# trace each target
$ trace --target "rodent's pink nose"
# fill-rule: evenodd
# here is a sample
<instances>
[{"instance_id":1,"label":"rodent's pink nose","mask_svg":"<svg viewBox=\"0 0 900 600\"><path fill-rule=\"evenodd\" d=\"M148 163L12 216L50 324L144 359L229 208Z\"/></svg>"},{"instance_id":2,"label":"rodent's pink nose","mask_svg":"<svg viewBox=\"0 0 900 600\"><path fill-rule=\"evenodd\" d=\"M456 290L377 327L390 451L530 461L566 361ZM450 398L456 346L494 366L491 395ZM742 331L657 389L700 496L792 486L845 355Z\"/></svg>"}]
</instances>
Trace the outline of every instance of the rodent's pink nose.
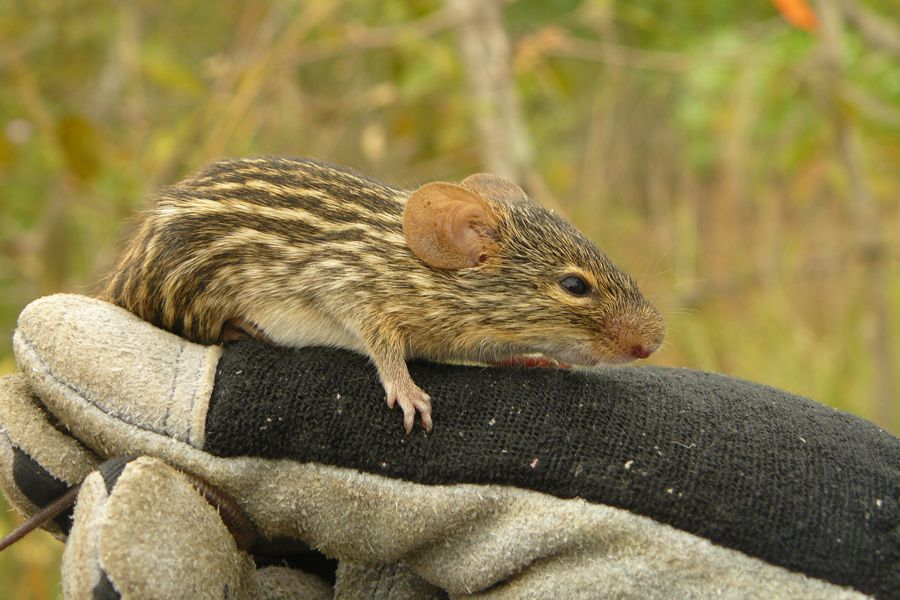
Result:
<instances>
[{"instance_id":1,"label":"rodent's pink nose","mask_svg":"<svg viewBox=\"0 0 900 600\"><path fill-rule=\"evenodd\" d=\"M646 346L640 344L636 344L631 347L631 356L637 359L643 359L648 357L652 354L654 350Z\"/></svg>"}]
</instances>

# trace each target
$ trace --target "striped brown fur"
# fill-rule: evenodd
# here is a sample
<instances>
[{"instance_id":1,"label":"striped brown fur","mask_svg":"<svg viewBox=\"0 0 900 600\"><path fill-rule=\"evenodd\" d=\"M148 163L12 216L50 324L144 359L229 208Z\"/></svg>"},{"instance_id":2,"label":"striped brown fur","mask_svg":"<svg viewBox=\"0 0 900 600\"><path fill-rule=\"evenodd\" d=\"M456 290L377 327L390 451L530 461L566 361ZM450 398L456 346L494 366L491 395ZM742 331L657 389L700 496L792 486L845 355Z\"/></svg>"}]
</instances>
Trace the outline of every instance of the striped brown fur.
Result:
<instances>
[{"instance_id":1,"label":"striped brown fur","mask_svg":"<svg viewBox=\"0 0 900 600\"><path fill-rule=\"evenodd\" d=\"M384 354L440 360L502 360L532 352L579 365L623 360L635 345L655 350L663 338L663 323L631 278L570 224L533 201L503 199L504 190L483 189L493 218L491 255L473 268L434 269L411 252L404 237L403 212L411 192L385 185L347 169L307 159L257 158L218 161L193 177L164 190L145 217L108 281L103 297L160 327L199 343L217 343L227 320L237 318L256 325L273 342L286 345L322 343L348 347L371 355L388 389L391 377ZM591 294L575 298L560 287L560 279L574 272L591 285Z\"/></svg>"}]
</instances>

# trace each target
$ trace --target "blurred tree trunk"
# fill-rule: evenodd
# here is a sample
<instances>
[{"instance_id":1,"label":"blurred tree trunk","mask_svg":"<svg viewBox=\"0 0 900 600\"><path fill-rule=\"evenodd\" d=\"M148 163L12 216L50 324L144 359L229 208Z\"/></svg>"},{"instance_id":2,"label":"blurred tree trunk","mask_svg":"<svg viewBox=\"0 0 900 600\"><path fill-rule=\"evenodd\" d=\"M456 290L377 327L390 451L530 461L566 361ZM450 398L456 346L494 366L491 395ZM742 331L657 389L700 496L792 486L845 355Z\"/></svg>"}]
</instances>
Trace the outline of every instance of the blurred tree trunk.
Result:
<instances>
[{"instance_id":1,"label":"blurred tree trunk","mask_svg":"<svg viewBox=\"0 0 900 600\"><path fill-rule=\"evenodd\" d=\"M723 124L726 129L721 139L721 149L717 161L717 176L715 185L705 208L707 216L706 236L704 252L708 265L707 272L711 274L717 286L732 287L744 274L737 269L734 259L734 247L752 248L753 224L748 213L748 156L751 146L750 137L758 112L758 103L754 94L756 87L754 68L746 56L734 64L735 74L729 101L731 108L728 122Z\"/></svg>"},{"instance_id":2,"label":"blurred tree trunk","mask_svg":"<svg viewBox=\"0 0 900 600\"><path fill-rule=\"evenodd\" d=\"M483 164L491 172L520 181L532 159L532 149L524 123L519 100L510 68L511 54L509 39L504 27L501 2L497 0L448 0L449 6L463 15L462 24L458 30L459 46L470 90Z\"/></svg>"},{"instance_id":3,"label":"blurred tree trunk","mask_svg":"<svg viewBox=\"0 0 900 600\"><path fill-rule=\"evenodd\" d=\"M578 198L592 197L591 210L602 212L610 190L617 187L616 177L625 170L616 161L622 162L625 153L616 151L616 126L622 104L627 101L625 88L628 84L623 65L607 64L598 69L598 75L593 84L594 88L591 114L587 124L585 144L576 190ZM597 9L599 14L596 26L604 43L617 43L617 39L614 19L615 15L615 3L609 3Z\"/></svg>"},{"instance_id":4,"label":"blurred tree trunk","mask_svg":"<svg viewBox=\"0 0 900 600\"><path fill-rule=\"evenodd\" d=\"M523 184L530 193L539 197L544 205L555 209L557 203L533 163L534 153L521 107L520 98L511 69L511 43L503 22L503 0L447 0L447 6L461 15L461 24L458 29L459 47L469 86L471 102L479 138L479 146L482 162L487 171L501 175Z\"/></svg>"},{"instance_id":5,"label":"blurred tree trunk","mask_svg":"<svg viewBox=\"0 0 900 600\"><path fill-rule=\"evenodd\" d=\"M894 357L892 344L888 279L889 262L881 229L882 217L880 209L866 182L861 149L858 143L858 133L847 113L842 107L839 95L844 80L843 47L845 9L841 0L819 0L818 5L821 17L820 52L825 78L821 89L831 117L838 157L847 178L852 196L856 233L855 255L861 256L865 275L864 291L868 322L866 328L869 358L873 364L872 411L874 420L887 430L894 424L894 406L896 394L893 378Z\"/></svg>"}]
</instances>

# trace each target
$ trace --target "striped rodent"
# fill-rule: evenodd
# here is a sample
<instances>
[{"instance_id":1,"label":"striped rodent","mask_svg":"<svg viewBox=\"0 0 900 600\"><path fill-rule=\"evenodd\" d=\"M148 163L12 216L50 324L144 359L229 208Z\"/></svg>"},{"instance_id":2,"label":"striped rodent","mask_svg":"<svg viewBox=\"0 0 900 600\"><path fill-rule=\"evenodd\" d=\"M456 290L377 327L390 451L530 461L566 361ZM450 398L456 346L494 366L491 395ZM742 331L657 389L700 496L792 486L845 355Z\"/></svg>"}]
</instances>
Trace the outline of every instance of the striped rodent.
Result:
<instances>
[{"instance_id":1,"label":"striped rodent","mask_svg":"<svg viewBox=\"0 0 900 600\"><path fill-rule=\"evenodd\" d=\"M390 407L401 405L406 432L411 431L417 410L426 430L432 429L430 397L413 382L405 359L505 361L537 352L550 360L588 366L645 358L660 346L665 332L661 317L642 295L635 282L574 227L527 196L516 184L495 175L476 174L458 183L428 183L411 192L386 185L347 169L307 159L257 158L220 161L160 194L110 277L103 297L152 323L195 342L216 343L242 331L284 346L331 345L368 354L377 368Z\"/></svg>"}]
</instances>

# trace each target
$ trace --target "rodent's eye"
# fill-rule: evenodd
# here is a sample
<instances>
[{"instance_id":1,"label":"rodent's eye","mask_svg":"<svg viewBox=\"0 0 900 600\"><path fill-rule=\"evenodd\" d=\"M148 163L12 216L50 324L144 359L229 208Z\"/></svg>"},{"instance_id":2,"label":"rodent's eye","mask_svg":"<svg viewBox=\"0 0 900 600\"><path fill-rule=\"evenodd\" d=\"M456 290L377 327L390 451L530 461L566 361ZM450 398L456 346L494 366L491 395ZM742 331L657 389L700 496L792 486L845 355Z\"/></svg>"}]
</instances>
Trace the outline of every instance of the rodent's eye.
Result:
<instances>
[{"instance_id":1,"label":"rodent's eye","mask_svg":"<svg viewBox=\"0 0 900 600\"><path fill-rule=\"evenodd\" d=\"M559 283L562 288L569 293L575 296L584 296L590 292L590 287L584 279L578 276L570 275L563 278Z\"/></svg>"}]
</instances>

